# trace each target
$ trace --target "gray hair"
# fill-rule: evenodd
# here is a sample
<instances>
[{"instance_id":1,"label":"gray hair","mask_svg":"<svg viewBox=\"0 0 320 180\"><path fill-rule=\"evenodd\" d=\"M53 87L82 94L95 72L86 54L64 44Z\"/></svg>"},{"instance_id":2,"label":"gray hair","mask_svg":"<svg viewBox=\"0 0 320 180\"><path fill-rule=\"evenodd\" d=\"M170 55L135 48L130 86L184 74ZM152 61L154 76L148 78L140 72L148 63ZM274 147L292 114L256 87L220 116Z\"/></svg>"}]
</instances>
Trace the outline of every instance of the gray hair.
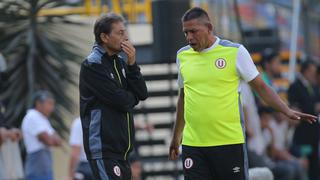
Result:
<instances>
[{"instance_id":1,"label":"gray hair","mask_svg":"<svg viewBox=\"0 0 320 180\"><path fill-rule=\"evenodd\" d=\"M103 43L102 42L100 35L101 33L110 34L112 29L112 24L116 23L121 22L125 23L125 19L120 15L113 13L108 13L103 15L97 19L94 25L94 31L95 41L99 44Z\"/></svg>"},{"instance_id":2,"label":"gray hair","mask_svg":"<svg viewBox=\"0 0 320 180\"><path fill-rule=\"evenodd\" d=\"M37 102L41 102L42 103L49 99L54 99L53 95L48 91L42 90L38 91L33 95L33 101L32 99L33 105L33 107L35 107Z\"/></svg>"}]
</instances>

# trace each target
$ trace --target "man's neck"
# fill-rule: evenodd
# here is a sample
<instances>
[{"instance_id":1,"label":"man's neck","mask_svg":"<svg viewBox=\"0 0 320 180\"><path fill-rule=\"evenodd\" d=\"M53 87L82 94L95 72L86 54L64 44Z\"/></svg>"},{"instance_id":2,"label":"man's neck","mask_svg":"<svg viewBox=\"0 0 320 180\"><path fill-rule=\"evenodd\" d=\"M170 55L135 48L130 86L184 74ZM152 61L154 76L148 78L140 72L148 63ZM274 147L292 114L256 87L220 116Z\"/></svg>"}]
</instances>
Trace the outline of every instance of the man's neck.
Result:
<instances>
[{"instance_id":1,"label":"man's neck","mask_svg":"<svg viewBox=\"0 0 320 180\"><path fill-rule=\"evenodd\" d=\"M216 42L217 38L216 37L212 35L212 36L209 37L209 40L208 47L205 48L208 48L210 47Z\"/></svg>"},{"instance_id":2,"label":"man's neck","mask_svg":"<svg viewBox=\"0 0 320 180\"><path fill-rule=\"evenodd\" d=\"M41 109L37 108L34 109L44 116L48 118L48 117Z\"/></svg>"},{"instance_id":3,"label":"man's neck","mask_svg":"<svg viewBox=\"0 0 320 180\"><path fill-rule=\"evenodd\" d=\"M105 44L102 44L102 46L105 50L107 52L108 56L112 56L118 54L118 52L116 52L107 47Z\"/></svg>"},{"instance_id":4,"label":"man's neck","mask_svg":"<svg viewBox=\"0 0 320 180\"><path fill-rule=\"evenodd\" d=\"M207 45L202 49L197 50L198 52L202 52L204 50L209 48L216 42L217 38L216 37L212 35L212 36L209 37Z\"/></svg>"}]
</instances>

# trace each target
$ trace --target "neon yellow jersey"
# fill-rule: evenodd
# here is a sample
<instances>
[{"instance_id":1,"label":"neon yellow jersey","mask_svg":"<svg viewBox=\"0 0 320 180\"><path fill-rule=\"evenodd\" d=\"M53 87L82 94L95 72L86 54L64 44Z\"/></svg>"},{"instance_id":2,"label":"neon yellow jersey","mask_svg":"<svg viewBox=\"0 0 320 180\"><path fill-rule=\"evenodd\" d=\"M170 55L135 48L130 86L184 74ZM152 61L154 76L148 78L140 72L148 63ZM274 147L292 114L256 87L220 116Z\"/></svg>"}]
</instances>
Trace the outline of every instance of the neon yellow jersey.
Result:
<instances>
[{"instance_id":1,"label":"neon yellow jersey","mask_svg":"<svg viewBox=\"0 0 320 180\"><path fill-rule=\"evenodd\" d=\"M236 64L237 56L240 45L232 43L229 41L217 39L216 43L212 47L201 52L194 51L189 45L178 51L177 55L177 59L179 67L179 72L183 80L184 96L184 109L185 127L183 133L183 138L182 145L201 147L244 143L244 134L241 119L239 92L238 90L240 81L240 77L237 71Z\"/></svg>"}]
</instances>

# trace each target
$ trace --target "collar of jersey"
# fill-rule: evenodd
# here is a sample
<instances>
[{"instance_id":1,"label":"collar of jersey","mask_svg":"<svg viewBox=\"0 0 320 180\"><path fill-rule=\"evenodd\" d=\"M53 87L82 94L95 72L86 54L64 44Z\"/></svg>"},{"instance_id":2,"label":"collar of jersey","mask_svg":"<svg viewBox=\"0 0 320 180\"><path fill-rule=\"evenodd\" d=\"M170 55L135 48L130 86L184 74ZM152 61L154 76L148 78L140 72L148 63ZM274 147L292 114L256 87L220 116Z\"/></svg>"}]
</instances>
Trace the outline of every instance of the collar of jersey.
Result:
<instances>
[{"instance_id":1,"label":"collar of jersey","mask_svg":"<svg viewBox=\"0 0 320 180\"><path fill-rule=\"evenodd\" d=\"M205 49L202 50L201 53L210 51L211 50L216 47L219 43L220 42L220 38L216 36L214 37L216 37L216 41L209 47Z\"/></svg>"},{"instance_id":2,"label":"collar of jersey","mask_svg":"<svg viewBox=\"0 0 320 180\"><path fill-rule=\"evenodd\" d=\"M95 42L93 46L93 50L95 50L99 52L104 56L108 58L106 59L116 59L119 57L117 56L119 55L115 54L111 56L110 56L102 46Z\"/></svg>"},{"instance_id":3,"label":"collar of jersey","mask_svg":"<svg viewBox=\"0 0 320 180\"><path fill-rule=\"evenodd\" d=\"M102 54L106 53L105 49L100 45L96 42L95 42L92 49L93 51L96 50Z\"/></svg>"}]
</instances>

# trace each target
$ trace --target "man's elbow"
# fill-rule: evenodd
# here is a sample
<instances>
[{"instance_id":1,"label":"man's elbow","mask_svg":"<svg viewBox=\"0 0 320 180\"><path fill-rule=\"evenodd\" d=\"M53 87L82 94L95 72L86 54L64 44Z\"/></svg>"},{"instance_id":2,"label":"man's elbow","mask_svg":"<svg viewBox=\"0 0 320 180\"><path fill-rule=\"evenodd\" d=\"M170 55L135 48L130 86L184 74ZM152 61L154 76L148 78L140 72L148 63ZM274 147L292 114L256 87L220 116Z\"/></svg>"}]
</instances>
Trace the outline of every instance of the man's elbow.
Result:
<instances>
[{"instance_id":1,"label":"man's elbow","mask_svg":"<svg viewBox=\"0 0 320 180\"><path fill-rule=\"evenodd\" d=\"M146 91L139 96L139 100L143 100L142 101L146 100L149 96L147 91Z\"/></svg>"},{"instance_id":2,"label":"man's elbow","mask_svg":"<svg viewBox=\"0 0 320 180\"><path fill-rule=\"evenodd\" d=\"M134 105L130 103L125 103L127 104L119 104L118 107L119 110L125 112L132 112L133 108Z\"/></svg>"},{"instance_id":3,"label":"man's elbow","mask_svg":"<svg viewBox=\"0 0 320 180\"><path fill-rule=\"evenodd\" d=\"M142 85L141 84L140 88L135 91L136 92L135 94L140 101L146 100L147 99L149 95L148 96L148 92L146 84Z\"/></svg>"}]
</instances>

